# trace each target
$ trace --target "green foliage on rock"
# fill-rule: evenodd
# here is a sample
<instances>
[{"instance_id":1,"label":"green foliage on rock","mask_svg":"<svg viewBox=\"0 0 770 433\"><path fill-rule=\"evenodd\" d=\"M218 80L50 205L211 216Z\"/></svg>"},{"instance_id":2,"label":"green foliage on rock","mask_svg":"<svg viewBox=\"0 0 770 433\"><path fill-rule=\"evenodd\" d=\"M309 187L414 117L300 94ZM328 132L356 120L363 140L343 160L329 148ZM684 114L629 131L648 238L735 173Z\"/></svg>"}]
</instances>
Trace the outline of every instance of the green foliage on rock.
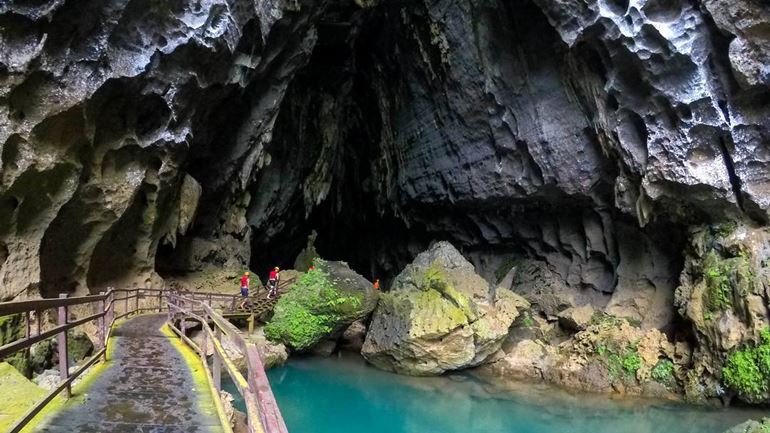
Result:
<instances>
[{"instance_id":1,"label":"green foliage on rock","mask_svg":"<svg viewBox=\"0 0 770 433\"><path fill-rule=\"evenodd\" d=\"M759 402L766 399L770 383L770 329L764 329L760 335L760 343L755 346L747 347L732 354L728 358L722 371L722 375L726 385L737 392L741 398L749 402Z\"/></svg>"},{"instance_id":2,"label":"green foliage on rock","mask_svg":"<svg viewBox=\"0 0 770 433\"><path fill-rule=\"evenodd\" d=\"M535 322L531 315L530 311L526 311L523 315L521 322L521 323L524 327L531 328L535 326Z\"/></svg>"},{"instance_id":3,"label":"green foliage on rock","mask_svg":"<svg viewBox=\"0 0 770 433\"><path fill-rule=\"evenodd\" d=\"M726 237L730 235L737 230L737 223L734 221L731 221L717 225L711 227L712 232L717 236L722 237Z\"/></svg>"},{"instance_id":4,"label":"green foliage on rock","mask_svg":"<svg viewBox=\"0 0 770 433\"><path fill-rule=\"evenodd\" d=\"M439 297L443 294L454 303L469 321L473 321L477 319L478 313L471 300L464 294L456 289L447 276L441 266L438 262L433 262L419 277L414 279L418 284L420 289L427 293L435 291ZM434 303L435 299L426 299L426 300Z\"/></svg>"},{"instance_id":5,"label":"green foliage on rock","mask_svg":"<svg viewBox=\"0 0 770 433\"><path fill-rule=\"evenodd\" d=\"M636 373L642 366L643 362L635 342L622 342L612 339L608 339L598 344L595 348L595 353L602 361L606 367L610 379L614 380L635 377ZM608 326L607 322L603 323Z\"/></svg>"},{"instance_id":6,"label":"green foliage on rock","mask_svg":"<svg viewBox=\"0 0 770 433\"><path fill-rule=\"evenodd\" d=\"M322 260L316 259L316 269L307 272L301 276L288 293L281 297L276 306L274 316L265 327L265 334L271 340L281 342L295 349L303 350L308 348L333 332L338 325L349 317L351 322L359 312L362 302L362 296L343 292L336 287L331 278L326 263Z\"/></svg>"},{"instance_id":7,"label":"green foliage on rock","mask_svg":"<svg viewBox=\"0 0 770 433\"><path fill-rule=\"evenodd\" d=\"M750 262L746 255L741 255L725 259L720 258L713 249L705 257L703 267L703 276L706 285L704 317L705 321L714 318L712 314L732 308L735 288L740 295L749 294L754 277Z\"/></svg>"},{"instance_id":8,"label":"green foliage on rock","mask_svg":"<svg viewBox=\"0 0 770 433\"><path fill-rule=\"evenodd\" d=\"M10 343L25 337L25 328L24 317L20 314L0 317L0 346ZM31 370L29 362L29 358L26 349L8 357L4 360L15 368L23 375L27 377L31 376Z\"/></svg>"},{"instance_id":9,"label":"green foliage on rock","mask_svg":"<svg viewBox=\"0 0 770 433\"><path fill-rule=\"evenodd\" d=\"M662 359L655 365L651 371L651 376L653 380L664 385L668 385L672 383L674 379L673 372L674 374L674 365L672 361L668 359Z\"/></svg>"},{"instance_id":10,"label":"green foliage on rock","mask_svg":"<svg viewBox=\"0 0 770 433\"><path fill-rule=\"evenodd\" d=\"M635 375L637 371L641 368L642 364L641 358L636 350L633 350L623 355L622 360L622 365L625 372L631 375Z\"/></svg>"},{"instance_id":11,"label":"green foliage on rock","mask_svg":"<svg viewBox=\"0 0 770 433\"><path fill-rule=\"evenodd\" d=\"M0 362L0 389L2 389L4 397L3 402L2 409L0 409L0 431L8 431L18 419L22 417L31 407L45 396L47 392L30 381L17 371L17 369L5 362Z\"/></svg>"},{"instance_id":12,"label":"green foliage on rock","mask_svg":"<svg viewBox=\"0 0 770 433\"><path fill-rule=\"evenodd\" d=\"M590 324L600 326L608 326L612 327L619 326L624 322L630 325L638 328L641 327L641 321L631 318L620 317L605 313L606 312L597 311L591 317Z\"/></svg>"}]
</instances>

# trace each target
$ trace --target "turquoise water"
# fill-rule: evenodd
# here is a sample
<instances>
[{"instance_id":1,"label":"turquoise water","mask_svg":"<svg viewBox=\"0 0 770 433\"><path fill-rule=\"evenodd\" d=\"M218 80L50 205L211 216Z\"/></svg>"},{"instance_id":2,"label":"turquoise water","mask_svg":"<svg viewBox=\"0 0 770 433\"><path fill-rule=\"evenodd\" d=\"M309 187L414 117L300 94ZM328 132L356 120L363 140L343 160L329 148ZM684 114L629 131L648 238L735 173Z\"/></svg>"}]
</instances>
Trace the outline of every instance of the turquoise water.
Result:
<instances>
[{"instance_id":1,"label":"turquoise water","mask_svg":"<svg viewBox=\"0 0 770 433\"><path fill-rule=\"evenodd\" d=\"M380 371L364 364L356 355L347 357L292 359L287 366L268 372L274 391L290 433L572 433L718 433L749 418L761 416L761 412L735 409L705 409L648 400L610 399L606 396L575 395L544 386L528 385L502 390L496 389L463 375L434 378L416 378L400 376Z\"/></svg>"}]
</instances>

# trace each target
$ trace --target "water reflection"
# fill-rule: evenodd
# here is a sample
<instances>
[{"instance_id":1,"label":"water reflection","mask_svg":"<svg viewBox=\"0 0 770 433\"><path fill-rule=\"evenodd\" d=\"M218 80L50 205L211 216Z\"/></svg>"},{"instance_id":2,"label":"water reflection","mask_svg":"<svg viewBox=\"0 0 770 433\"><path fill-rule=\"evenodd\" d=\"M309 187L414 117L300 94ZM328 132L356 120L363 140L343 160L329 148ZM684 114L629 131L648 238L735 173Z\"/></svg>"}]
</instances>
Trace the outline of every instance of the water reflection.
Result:
<instances>
[{"instance_id":1,"label":"water reflection","mask_svg":"<svg viewBox=\"0 0 770 433\"><path fill-rule=\"evenodd\" d=\"M412 378L386 373L367 366L355 355L340 358L322 359L294 359L285 367L268 372L290 432L299 433L606 433L718 433L748 418L762 416L758 411L693 408L687 406L647 400L610 399L605 396L575 395L544 386L526 385L496 389L463 375L434 378Z\"/></svg>"}]
</instances>

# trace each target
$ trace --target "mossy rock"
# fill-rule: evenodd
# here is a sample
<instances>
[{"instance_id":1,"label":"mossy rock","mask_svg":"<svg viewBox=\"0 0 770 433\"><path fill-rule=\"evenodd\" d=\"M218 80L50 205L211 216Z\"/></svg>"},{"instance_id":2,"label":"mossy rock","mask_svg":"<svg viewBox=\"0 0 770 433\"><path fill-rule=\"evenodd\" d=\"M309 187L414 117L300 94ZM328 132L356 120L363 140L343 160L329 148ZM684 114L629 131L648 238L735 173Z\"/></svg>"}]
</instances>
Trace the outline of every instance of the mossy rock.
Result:
<instances>
[{"instance_id":1,"label":"mossy rock","mask_svg":"<svg viewBox=\"0 0 770 433\"><path fill-rule=\"evenodd\" d=\"M396 277L389 292L383 294L375 312L362 349L362 354L370 363L382 369L410 375L435 375L445 372L479 365L500 349L511 325L522 309L530 307L527 302L507 289L499 288L494 294L489 284L475 272L474 267L448 242L438 242L422 253Z\"/></svg>"},{"instance_id":2,"label":"mossy rock","mask_svg":"<svg viewBox=\"0 0 770 433\"><path fill-rule=\"evenodd\" d=\"M68 332L68 345L67 350L70 363L77 363L93 354L94 350L94 344L84 332L80 332L76 330L72 330Z\"/></svg>"},{"instance_id":3,"label":"mossy rock","mask_svg":"<svg viewBox=\"0 0 770 433\"><path fill-rule=\"evenodd\" d=\"M761 421L749 420L747 421L727 430L725 433L770 433L770 418L765 418Z\"/></svg>"},{"instance_id":4,"label":"mossy rock","mask_svg":"<svg viewBox=\"0 0 770 433\"><path fill-rule=\"evenodd\" d=\"M750 345L731 354L728 358L722 370L722 376L726 385L737 393L740 399L750 403L766 403L770 401L770 329L766 329L761 332L760 341L757 345Z\"/></svg>"},{"instance_id":5,"label":"mossy rock","mask_svg":"<svg viewBox=\"0 0 770 433\"><path fill-rule=\"evenodd\" d=\"M26 333L24 318L22 314L13 315L0 317L0 347L25 337ZM6 358L4 361L10 364L26 377L30 377L31 373L31 369L27 350L22 350Z\"/></svg>"},{"instance_id":6,"label":"mossy rock","mask_svg":"<svg viewBox=\"0 0 770 433\"><path fill-rule=\"evenodd\" d=\"M45 396L47 392L33 383L7 362L0 362L0 389L4 394L0 419L0 431L8 431L13 424L24 415L24 413Z\"/></svg>"},{"instance_id":7,"label":"mossy rock","mask_svg":"<svg viewBox=\"0 0 770 433\"><path fill-rule=\"evenodd\" d=\"M316 269L304 273L287 293L281 297L275 308L273 317L265 327L265 334L271 340L285 344L293 349L301 351L308 349L320 341L343 331L354 321L368 316L377 305L378 293L370 282L350 269L346 264L339 262L327 262L316 258Z\"/></svg>"}]
</instances>

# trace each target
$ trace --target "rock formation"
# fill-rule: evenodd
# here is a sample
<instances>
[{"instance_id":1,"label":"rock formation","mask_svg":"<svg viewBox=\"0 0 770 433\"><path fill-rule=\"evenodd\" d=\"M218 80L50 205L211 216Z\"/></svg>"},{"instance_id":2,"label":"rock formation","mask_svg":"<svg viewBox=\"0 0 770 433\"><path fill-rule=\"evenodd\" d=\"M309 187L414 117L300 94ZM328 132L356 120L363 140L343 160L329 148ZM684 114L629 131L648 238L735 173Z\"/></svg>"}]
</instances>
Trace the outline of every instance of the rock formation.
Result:
<instances>
[{"instance_id":1,"label":"rock formation","mask_svg":"<svg viewBox=\"0 0 770 433\"><path fill-rule=\"evenodd\" d=\"M528 306L525 301L506 289L495 290L475 272L473 266L448 242L438 242L422 253L396 277L390 291L381 295L379 304L374 313L361 353L372 364L383 369L411 375L432 375L481 364L498 350L519 310Z\"/></svg>"},{"instance_id":2,"label":"rock formation","mask_svg":"<svg viewBox=\"0 0 770 433\"><path fill-rule=\"evenodd\" d=\"M725 390L723 368L744 347L762 343L761 333L770 328L770 312L768 308L768 295L770 288L770 271L767 260L770 253L770 233L742 226L726 225L717 228L693 230L679 287L676 294L676 303L680 313L692 325L694 336L697 341L694 357L695 362L686 391L697 396L720 396L728 392L737 392L742 399L752 401L770 401L770 369L760 374L757 366L757 376L750 378L746 377L728 382ZM761 364L762 360L751 360L748 364ZM757 390L747 389L753 385L760 386ZM770 352L765 359L770 363Z\"/></svg>"},{"instance_id":3,"label":"rock formation","mask_svg":"<svg viewBox=\"0 0 770 433\"><path fill-rule=\"evenodd\" d=\"M304 273L278 301L275 307L274 314L270 321L265 327L265 335L271 340L283 343L295 350L304 351L325 339L343 333L354 321L367 317L374 309L378 299L378 294L371 283L355 272L342 262L327 262L320 259L315 259L316 269Z\"/></svg>"},{"instance_id":4,"label":"rock formation","mask_svg":"<svg viewBox=\"0 0 770 433\"><path fill-rule=\"evenodd\" d=\"M642 332L662 330L671 341L689 343L709 366L697 367L686 387L704 395L721 395L722 370L734 352L761 347L759 315L769 303L762 291L765 247L746 248L750 264L728 249L699 247L698 230L735 221L760 233L768 226L770 167L770 6L754 0L417 0L409 2L378 0L42 0L0 3L0 299L95 293L109 286L162 286L170 275L290 265L314 228L318 254L347 262L365 277L388 281L435 239L449 240L467 256L487 281L521 294L534 305L531 320L574 322L574 308L589 308L638 323ZM704 309L702 292L724 276L733 293L731 308ZM720 276L703 276L703 267L714 265Z\"/></svg>"}]
</instances>

